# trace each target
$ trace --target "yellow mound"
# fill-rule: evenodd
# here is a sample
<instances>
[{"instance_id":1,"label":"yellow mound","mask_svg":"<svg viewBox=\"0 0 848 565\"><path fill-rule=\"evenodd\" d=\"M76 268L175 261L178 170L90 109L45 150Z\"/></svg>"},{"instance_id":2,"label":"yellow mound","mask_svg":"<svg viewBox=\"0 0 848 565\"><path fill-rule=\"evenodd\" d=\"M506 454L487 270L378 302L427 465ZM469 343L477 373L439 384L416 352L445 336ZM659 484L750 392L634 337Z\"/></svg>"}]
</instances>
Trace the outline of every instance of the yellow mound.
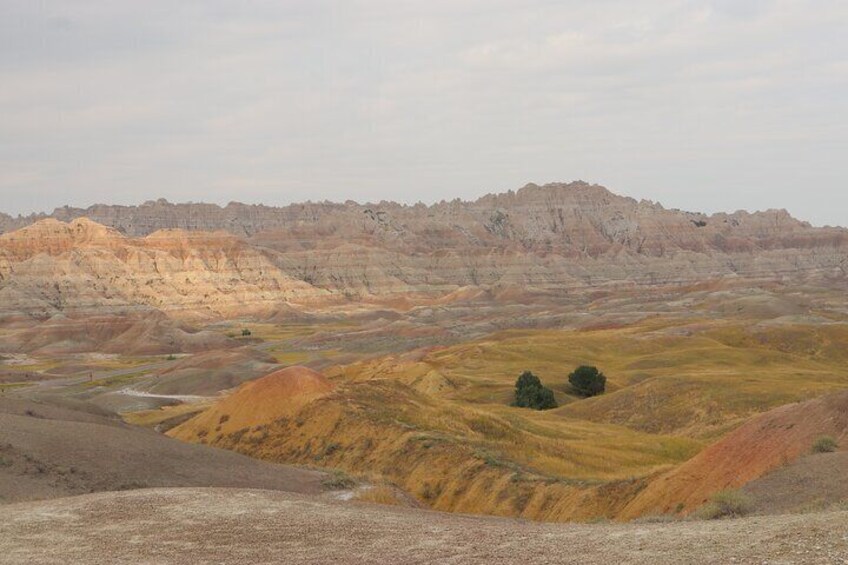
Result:
<instances>
[{"instance_id":1,"label":"yellow mound","mask_svg":"<svg viewBox=\"0 0 848 565\"><path fill-rule=\"evenodd\" d=\"M224 399L213 407L172 430L169 435L186 440L202 439L205 435L226 434L249 428L266 425L279 419L292 416L309 403L331 392L335 387L322 374L305 367L293 366L272 373L254 381L243 384L230 396Z\"/></svg>"}]
</instances>

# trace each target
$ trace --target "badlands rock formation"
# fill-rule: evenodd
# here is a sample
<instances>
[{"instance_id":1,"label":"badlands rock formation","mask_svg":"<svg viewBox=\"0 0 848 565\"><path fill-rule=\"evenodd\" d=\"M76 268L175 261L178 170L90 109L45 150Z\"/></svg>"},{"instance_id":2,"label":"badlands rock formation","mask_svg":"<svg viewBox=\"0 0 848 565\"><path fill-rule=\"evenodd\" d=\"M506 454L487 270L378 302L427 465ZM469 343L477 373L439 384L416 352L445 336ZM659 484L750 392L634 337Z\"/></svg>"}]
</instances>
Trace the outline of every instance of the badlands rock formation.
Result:
<instances>
[{"instance_id":1,"label":"badlands rock formation","mask_svg":"<svg viewBox=\"0 0 848 565\"><path fill-rule=\"evenodd\" d=\"M68 223L48 218L17 231L0 236L0 319L23 315L44 318L58 314L133 313L157 310L220 315L249 313L253 308L285 302L308 302L322 297L328 293L280 272L267 257L231 234L224 232L207 233L164 230L136 239L126 237L114 229L81 218Z\"/></svg>"},{"instance_id":2,"label":"badlands rock formation","mask_svg":"<svg viewBox=\"0 0 848 565\"><path fill-rule=\"evenodd\" d=\"M528 185L516 192L485 196L473 202L453 201L431 205L303 203L280 208L232 203L224 207L206 204L171 204L161 200L137 206L94 206L87 209L60 208L49 217L0 218L1 229L21 228L0 237L0 315L27 313L47 316L70 309L125 308L142 307L220 316L293 303L310 304L333 298L358 300L420 295L439 297L469 287L496 289L521 287L524 292L559 295L604 285L680 285L720 278L760 281L844 281L848 264L848 229L814 228L782 211L705 215L665 209L658 204L617 196L602 187L578 182L569 184Z\"/></svg>"}]
</instances>

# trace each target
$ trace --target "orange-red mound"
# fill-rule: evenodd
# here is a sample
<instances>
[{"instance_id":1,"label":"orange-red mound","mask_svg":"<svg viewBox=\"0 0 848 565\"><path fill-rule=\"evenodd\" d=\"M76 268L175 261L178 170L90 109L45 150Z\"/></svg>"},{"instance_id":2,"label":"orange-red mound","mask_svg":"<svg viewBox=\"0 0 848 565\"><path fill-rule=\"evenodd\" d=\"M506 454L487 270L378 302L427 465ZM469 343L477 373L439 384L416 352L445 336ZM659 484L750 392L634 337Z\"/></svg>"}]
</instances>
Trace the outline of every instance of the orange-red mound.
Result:
<instances>
[{"instance_id":1,"label":"orange-red mound","mask_svg":"<svg viewBox=\"0 0 848 565\"><path fill-rule=\"evenodd\" d=\"M230 433L243 429L268 424L280 418L292 416L308 403L331 392L335 387L324 375L306 367L294 366L276 371L259 379L243 384L231 395L196 417L171 431L171 435L185 439L195 439L203 433Z\"/></svg>"},{"instance_id":2,"label":"orange-red mound","mask_svg":"<svg viewBox=\"0 0 848 565\"><path fill-rule=\"evenodd\" d=\"M645 513L672 512L682 503L687 511L696 508L708 500L711 495L721 490L737 488L764 475L768 472L809 453L814 442L820 436L829 435L835 438L840 446L848 446L848 390L800 403L785 405L755 417L682 465L652 481L625 509L624 517L634 517Z\"/></svg>"}]
</instances>

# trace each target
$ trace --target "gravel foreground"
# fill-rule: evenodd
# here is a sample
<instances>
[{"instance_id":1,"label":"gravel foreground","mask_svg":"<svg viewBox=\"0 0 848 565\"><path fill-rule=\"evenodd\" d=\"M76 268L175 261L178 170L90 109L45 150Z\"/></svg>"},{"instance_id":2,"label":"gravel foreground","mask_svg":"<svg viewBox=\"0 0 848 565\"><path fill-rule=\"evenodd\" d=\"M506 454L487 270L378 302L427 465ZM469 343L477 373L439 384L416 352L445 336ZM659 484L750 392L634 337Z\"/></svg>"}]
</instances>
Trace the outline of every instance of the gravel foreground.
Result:
<instances>
[{"instance_id":1,"label":"gravel foreground","mask_svg":"<svg viewBox=\"0 0 848 565\"><path fill-rule=\"evenodd\" d=\"M55 500L14 504L0 507L0 563L388 563L576 563L585 564L642 563L646 564L715 563L795 563L848 564L848 512L772 516L709 522L682 522L658 524L541 524L517 520L461 515L332 500L328 495L314 496L260 490L208 488L170 488L93 494Z\"/></svg>"}]
</instances>

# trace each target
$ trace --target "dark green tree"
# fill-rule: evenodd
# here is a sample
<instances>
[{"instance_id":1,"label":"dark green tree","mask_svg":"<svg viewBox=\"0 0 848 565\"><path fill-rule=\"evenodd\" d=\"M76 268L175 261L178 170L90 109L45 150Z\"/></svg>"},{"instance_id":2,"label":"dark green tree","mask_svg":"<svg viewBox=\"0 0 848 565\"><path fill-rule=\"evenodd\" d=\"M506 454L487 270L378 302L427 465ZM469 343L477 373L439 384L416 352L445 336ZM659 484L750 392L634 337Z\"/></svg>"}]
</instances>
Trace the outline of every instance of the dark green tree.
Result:
<instances>
[{"instance_id":1,"label":"dark green tree","mask_svg":"<svg viewBox=\"0 0 848 565\"><path fill-rule=\"evenodd\" d=\"M578 394L585 397L589 397L601 394L605 391L606 376L593 366L580 366L569 375L568 380L574 391Z\"/></svg>"},{"instance_id":2,"label":"dark green tree","mask_svg":"<svg viewBox=\"0 0 848 565\"><path fill-rule=\"evenodd\" d=\"M521 374L516 382L515 389L515 398L512 405L518 407L527 407L542 410L556 408L557 404L552 390L543 386L539 378L528 370Z\"/></svg>"}]
</instances>

